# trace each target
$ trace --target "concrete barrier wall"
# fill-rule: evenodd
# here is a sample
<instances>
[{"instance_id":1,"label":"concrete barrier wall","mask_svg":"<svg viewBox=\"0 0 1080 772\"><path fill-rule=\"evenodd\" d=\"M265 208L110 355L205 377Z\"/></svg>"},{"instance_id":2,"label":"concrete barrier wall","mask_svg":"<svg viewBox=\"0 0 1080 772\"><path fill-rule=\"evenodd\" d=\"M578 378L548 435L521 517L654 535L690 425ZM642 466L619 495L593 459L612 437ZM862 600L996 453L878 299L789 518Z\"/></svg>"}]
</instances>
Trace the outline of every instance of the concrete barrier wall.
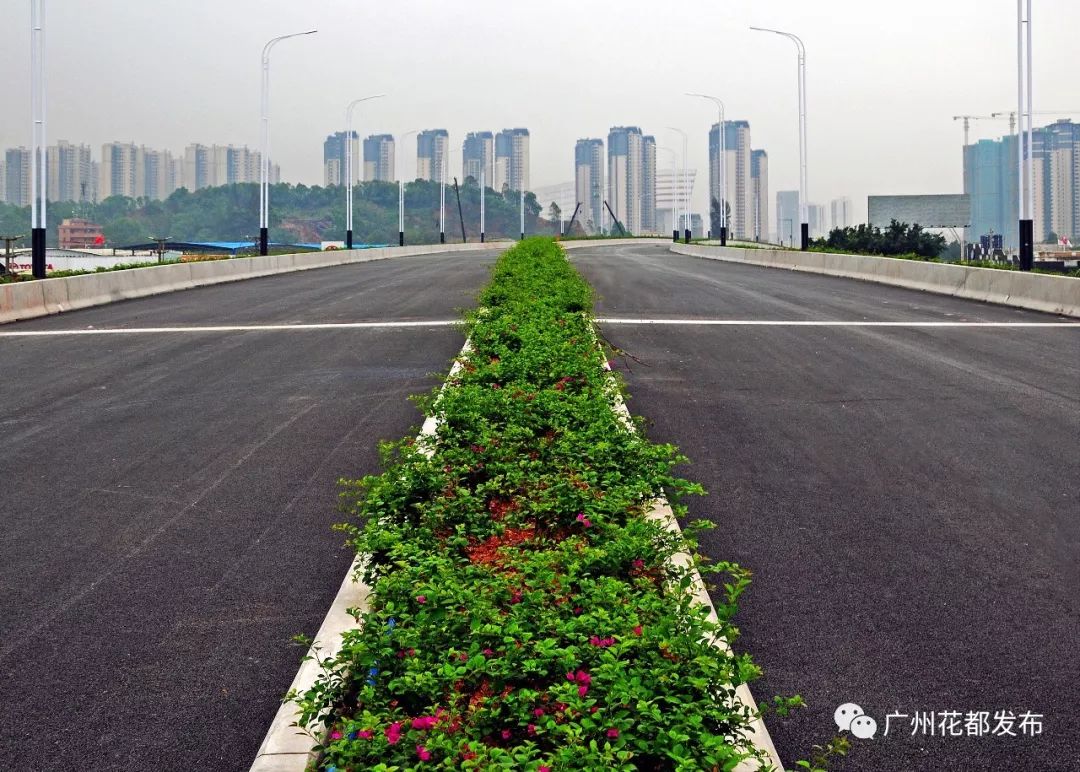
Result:
<instances>
[{"instance_id":1,"label":"concrete barrier wall","mask_svg":"<svg viewBox=\"0 0 1080 772\"><path fill-rule=\"evenodd\" d=\"M174 264L0 285L0 323L34 318L124 300L221 283L311 269L393 258L479 250L490 251L507 249L509 242L412 246L275 255L224 260Z\"/></svg>"},{"instance_id":2,"label":"concrete barrier wall","mask_svg":"<svg viewBox=\"0 0 1080 772\"><path fill-rule=\"evenodd\" d=\"M385 259L469 251L503 251L515 242L498 241L484 243L444 244L287 254L165 265L0 285L0 324L70 311L113 302L222 283L298 271ZM614 239L563 242L568 251L583 248L655 242L648 239L634 240ZM660 238L654 243L668 243Z\"/></svg>"},{"instance_id":3,"label":"concrete barrier wall","mask_svg":"<svg viewBox=\"0 0 1080 772\"><path fill-rule=\"evenodd\" d=\"M695 257L814 273L874 282L1073 317L1080 317L1080 278L878 257L771 249L752 249L690 245L670 245L671 252Z\"/></svg>"}]
</instances>

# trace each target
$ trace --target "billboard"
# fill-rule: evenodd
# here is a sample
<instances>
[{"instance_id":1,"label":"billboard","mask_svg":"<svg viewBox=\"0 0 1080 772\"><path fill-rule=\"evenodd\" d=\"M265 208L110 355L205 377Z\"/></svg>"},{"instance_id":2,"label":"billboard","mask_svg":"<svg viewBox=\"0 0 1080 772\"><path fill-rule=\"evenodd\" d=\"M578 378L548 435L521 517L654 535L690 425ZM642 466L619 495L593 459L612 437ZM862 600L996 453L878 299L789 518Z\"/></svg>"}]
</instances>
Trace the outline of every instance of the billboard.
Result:
<instances>
[{"instance_id":1,"label":"billboard","mask_svg":"<svg viewBox=\"0 0 1080 772\"><path fill-rule=\"evenodd\" d=\"M946 194L942 195L870 196L868 200L869 223L883 229L893 220L909 224L917 224L925 228L947 228L970 227L972 222L970 196L966 194Z\"/></svg>"}]
</instances>

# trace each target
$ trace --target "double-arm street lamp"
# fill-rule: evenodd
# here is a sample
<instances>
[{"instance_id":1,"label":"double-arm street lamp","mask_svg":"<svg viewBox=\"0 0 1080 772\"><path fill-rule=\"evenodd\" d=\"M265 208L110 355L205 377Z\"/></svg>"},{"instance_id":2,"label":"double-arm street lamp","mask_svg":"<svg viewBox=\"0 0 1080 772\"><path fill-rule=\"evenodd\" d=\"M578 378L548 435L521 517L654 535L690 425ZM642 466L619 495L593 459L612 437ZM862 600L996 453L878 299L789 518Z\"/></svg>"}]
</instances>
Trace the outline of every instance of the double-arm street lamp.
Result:
<instances>
[{"instance_id":1,"label":"double-arm street lamp","mask_svg":"<svg viewBox=\"0 0 1080 772\"><path fill-rule=\"evenodd\" d=\"M270 53L277 43L290 38L314 34L318 30L309 31L285 35L274 38L267 42L262 51L261 88L261 148L260 171L260 226L259 247L261 256L268 254L269 175L270 129L269 105L270 97Z\"/></svg>"},{"instance_id":2,"label":"double-arm street lamp","mask_svg":"<svg viewBox=\"0 0 1080 772\"><path fill-rule=\"evenodd\" d=\"M386 95L378 94L353 100L346 108L346 127L345 142L346 168L343 172L346 189L346 249L351 250L353 246L353 194L357 176L355 170L355 160L353 156L353 139L352 118L354 108L360 103L384 97Z\"/></svg>"},{"instance_id":3,"label":"double-arm street lamp","mask_svg":"<svg viewBox=\"0 0 1080 772\"><path fill-rule=\"evenodd\" d=\"M751 26L752 30L776 34L787 38L795 44L798 52L798 77L799 123L800 170L800 206L801 228L801 248L804 252L809 249L809 234L807 190L808 186L807 175L807 133L806 72L806 53L804 43L797 35L779 30Z\"/></svg>"},{"instance_id":4,"label":"double-arm street lamp","mask_svg":"<svg viewBox=\"0 0 1080 772\"><path fill-rule=\"evenodd\" d=\"M720 179L719 183L720 193L720 234L721 246L726 246L728 235L727 205L726 201L727 187L726 144L725 107L723 102L719 98L703 94L687 93L688 96L701 98L711 101L717 106L719 113L718 127L719 139L719 173Z\"/></svg>"}]
</instances>

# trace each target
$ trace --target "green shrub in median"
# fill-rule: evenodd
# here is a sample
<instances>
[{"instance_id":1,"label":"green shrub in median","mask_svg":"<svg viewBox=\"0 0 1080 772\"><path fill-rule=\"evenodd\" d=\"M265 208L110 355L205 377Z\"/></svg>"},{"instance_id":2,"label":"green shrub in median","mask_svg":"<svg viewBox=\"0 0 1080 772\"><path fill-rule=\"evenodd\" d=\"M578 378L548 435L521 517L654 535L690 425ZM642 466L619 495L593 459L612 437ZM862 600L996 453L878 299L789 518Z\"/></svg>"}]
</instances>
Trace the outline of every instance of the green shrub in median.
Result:
<instances>
[{"instance_id":1,"label":"green shrub in median","mask_svg":"<svg viewBox=\"0 0 1080 772\"><path fill-rule=\"evenodd\" d=\"M366 557L365 578L373 588L370 607L313 689L297 696L304 721L327 727L318 766L325 769L377 770L437 768L728 770L755 753L744 738L752 715L734 696L735 687L759 675L752 660L711 644L737 635L729 621L748 579L744 571L729 563L714 567L728 576L718 625L688 597L692 576L668 560L681 550L696 554L692 528L678 536L647 516L651 502L666 492L673 499L700 489L674 476L672 468L683 460L672 446L653 444L619 420L612 408L613 378L591 328L591 291L551 240L530 239L503 254L467 325L471 344L445 389L420 401L441 422L432 442L406 440L384 448L385 473L347 484L344 496L356 519L344 527L357 551Z\"/></svg>"}]
</instances>

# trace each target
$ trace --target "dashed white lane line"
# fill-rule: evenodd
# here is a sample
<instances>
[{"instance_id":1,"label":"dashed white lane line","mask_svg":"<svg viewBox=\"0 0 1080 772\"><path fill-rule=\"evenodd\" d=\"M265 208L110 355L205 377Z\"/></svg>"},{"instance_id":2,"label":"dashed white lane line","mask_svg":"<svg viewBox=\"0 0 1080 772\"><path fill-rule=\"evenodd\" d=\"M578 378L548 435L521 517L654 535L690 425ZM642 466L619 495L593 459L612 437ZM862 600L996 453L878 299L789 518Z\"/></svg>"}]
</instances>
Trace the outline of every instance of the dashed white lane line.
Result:
<instances>
[{"instance_id":1,"label":"dashed white lane line","mask_svg":"<svg viewBox=\"0 0 1080 772\"><path fill-rule=\"evenodd\" d=\"M88 328L57 330L0 331L0 337L44 337L86 335L128 335L174 333L209 333L330 330L399 328L424 328L454 326L461 323L457 320L435 320L429 321L371 322L310 324L239 325L124 328Z\"/></svg>"},{"instance_id":2,"label":"dashed white lane line","mask_svg":"<svg viewBox=\"0 0 1080 772\"><path fill-rule=\"evenodd\" d=\"M598 318L596 323L618 325L745 326L783 327L885 327L908 328L1080 328L1080 322L975 322L953 321L855 321L811 320L737 320L715 319L653 319L631 318Z\"/></svg>"}]
</instances>

